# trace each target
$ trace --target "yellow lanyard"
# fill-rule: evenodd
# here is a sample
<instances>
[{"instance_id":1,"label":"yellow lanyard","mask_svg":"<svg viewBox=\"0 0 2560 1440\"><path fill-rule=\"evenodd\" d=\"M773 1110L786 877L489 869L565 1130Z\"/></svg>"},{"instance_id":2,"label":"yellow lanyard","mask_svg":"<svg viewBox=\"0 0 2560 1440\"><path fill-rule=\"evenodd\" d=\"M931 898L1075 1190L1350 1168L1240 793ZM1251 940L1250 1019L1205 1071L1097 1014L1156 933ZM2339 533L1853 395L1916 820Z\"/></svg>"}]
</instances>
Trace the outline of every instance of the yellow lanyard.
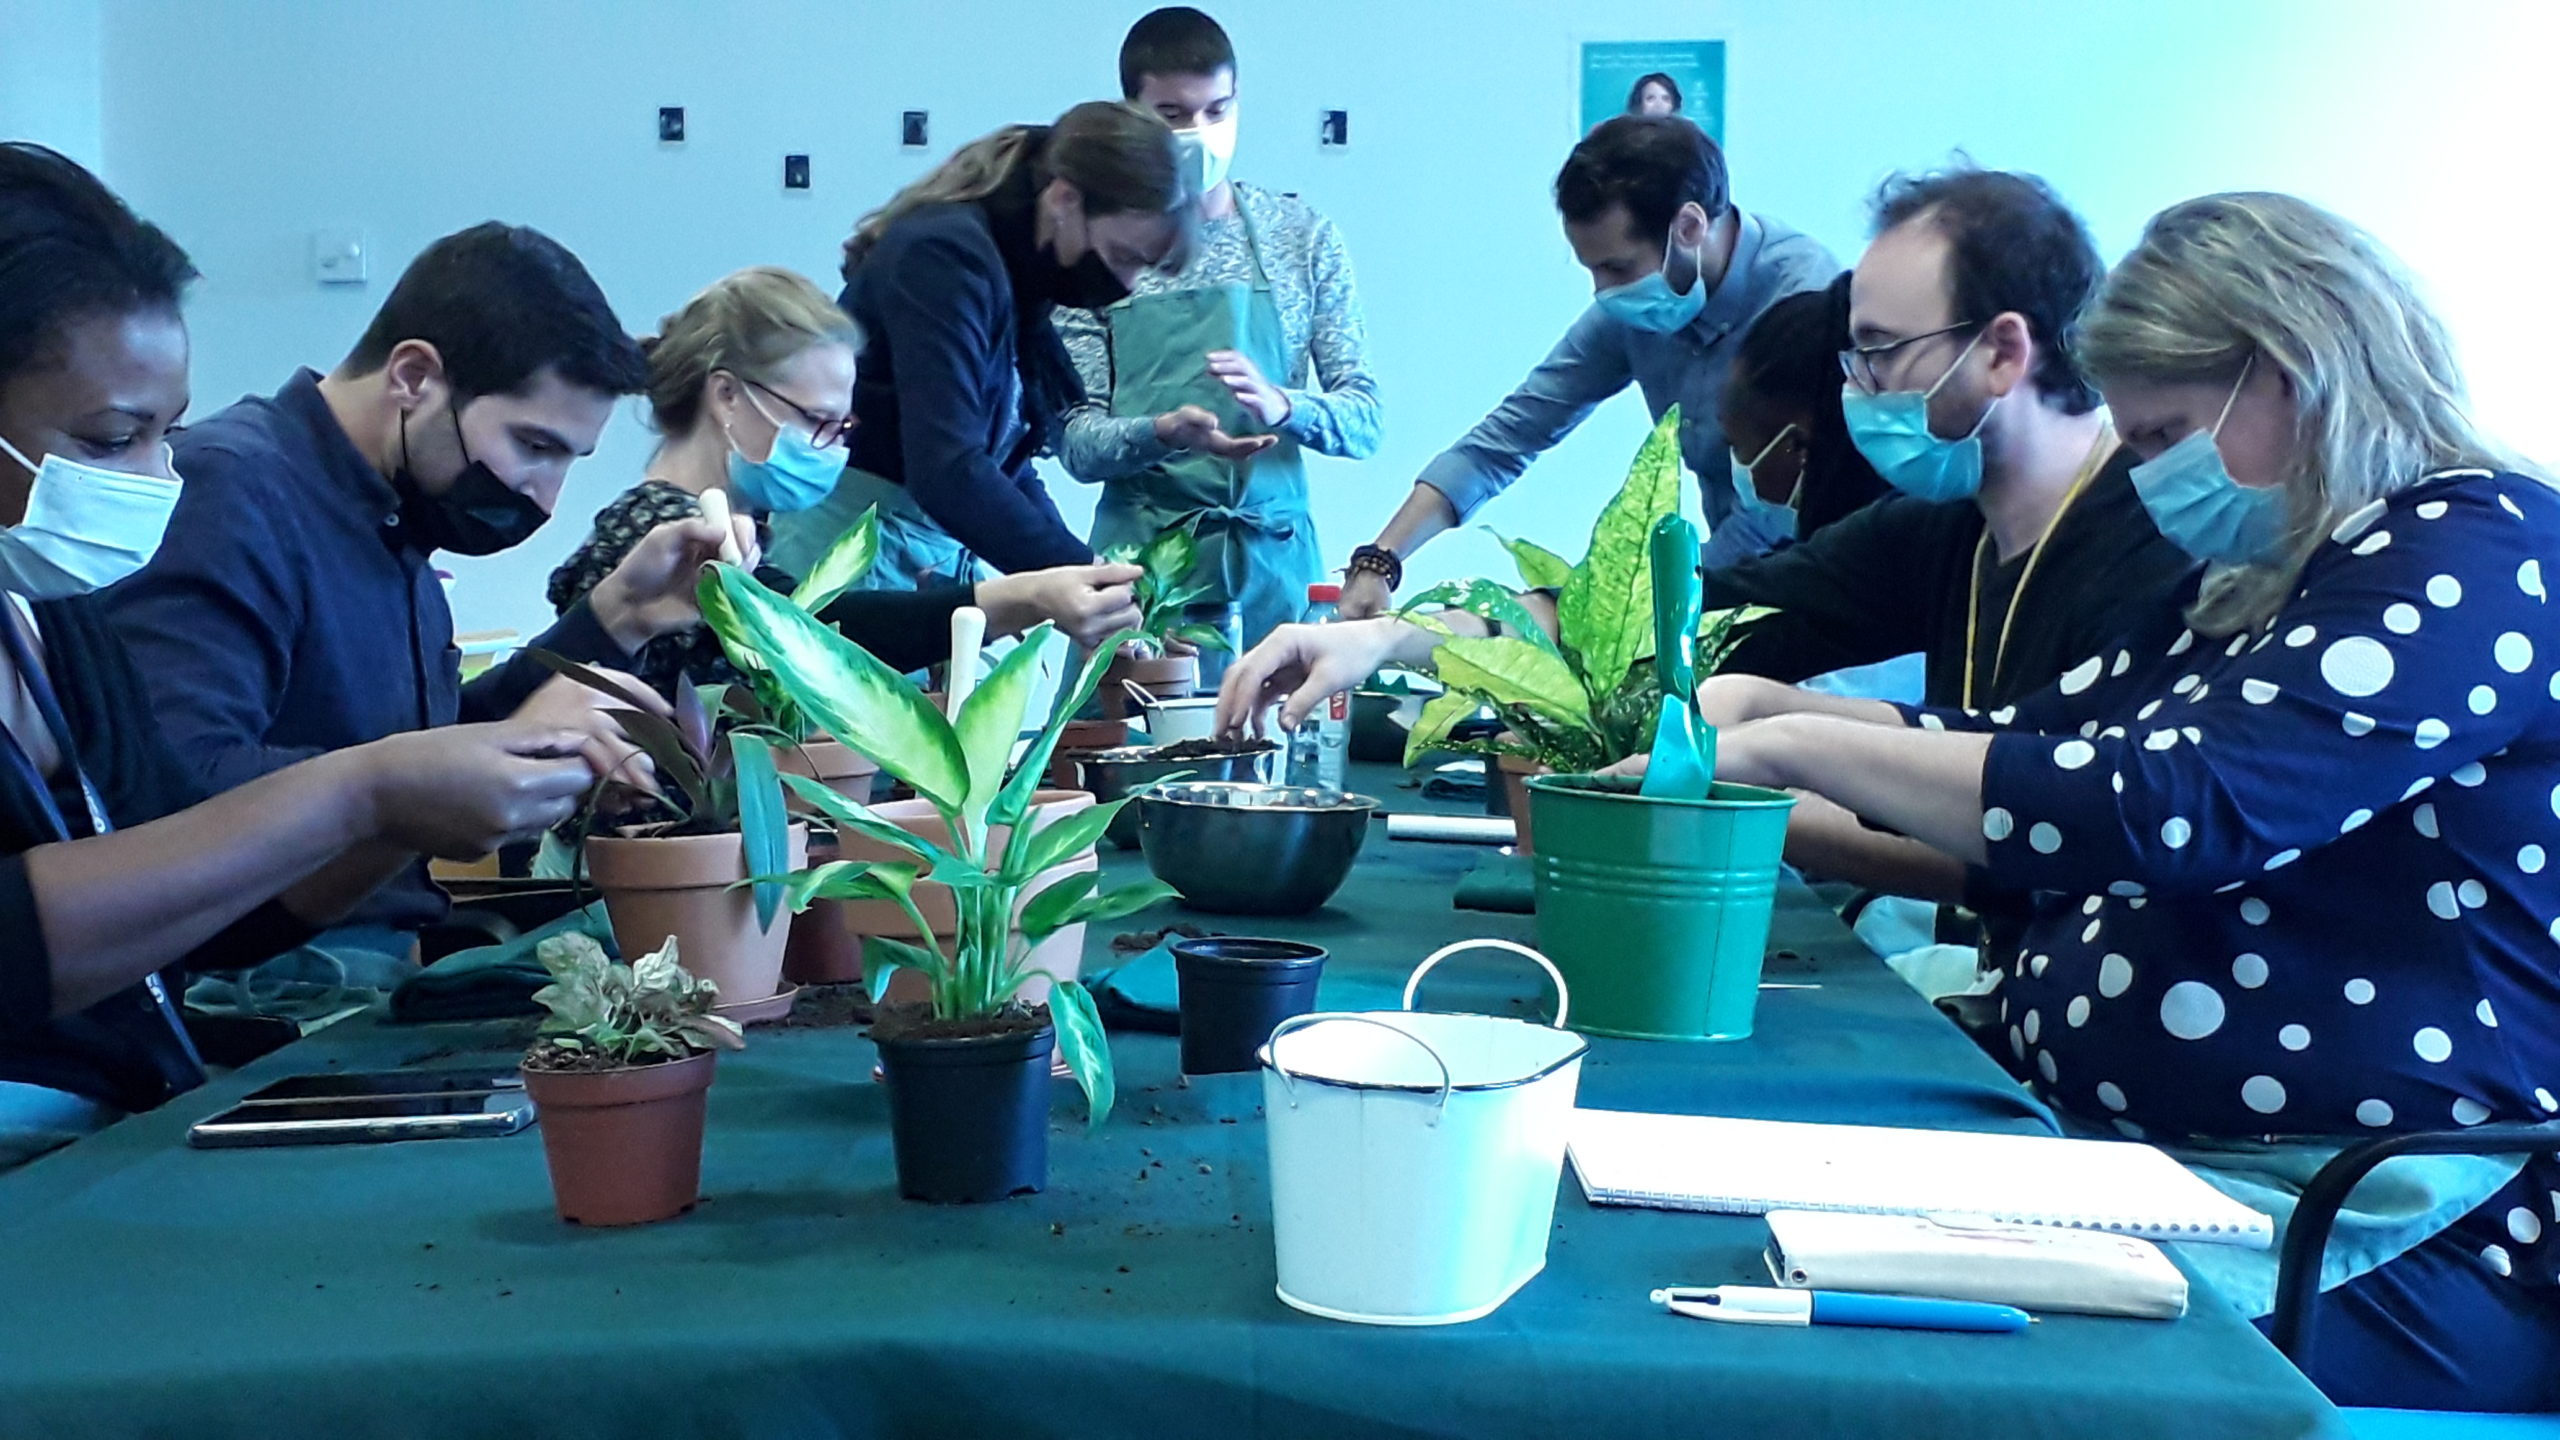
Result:
<instances>
[{"instance_id":1,"label":"yellow lanyard","mask_svg":"<svg viewBox=\"0 0 2560 1440\"><path fill-rule=\"evenodd\" d=\"M2071 508L2113 454L2118 440L2110 422L2104 426L2076 477L2032 548L2001 618L1990 675L1992 685L1998 684L2012 627L2043 554L2043 548ZM1987 524L1974 553L1970 577L1961 703L1965 709L1976 708L1975 690L1978 623L1983 567L1992 537Z\"/></svg>"}]
</instances>

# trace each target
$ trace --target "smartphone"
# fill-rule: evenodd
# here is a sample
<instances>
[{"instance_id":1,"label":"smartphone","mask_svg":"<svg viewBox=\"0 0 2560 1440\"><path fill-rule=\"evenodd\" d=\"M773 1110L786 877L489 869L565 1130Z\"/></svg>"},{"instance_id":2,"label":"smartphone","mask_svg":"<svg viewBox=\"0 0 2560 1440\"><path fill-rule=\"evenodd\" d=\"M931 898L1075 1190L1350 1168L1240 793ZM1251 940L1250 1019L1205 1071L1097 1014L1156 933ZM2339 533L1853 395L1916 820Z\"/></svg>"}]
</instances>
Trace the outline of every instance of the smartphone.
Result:
<instances>
[{"instance_id":1,"label":"smartphone","mask_svg":"<svg viewBox=\"0 0 2560 1440\"><path fill-rule=\"evenodd\" d=\"M521 1075L512 1065L505 1068L461 1068L438 1070L343 1072L296 1075L275 1081L245 1097L248 1103L276 1100L345 1098L402 1095L429 1095L460 1091L488 1092L521 1088Z\"/></svg>"},{"instance_id":2,"label":"smartphone","mask_svg":"<svg viewBox=\"0 0 2560 1440\"><path fill-rule=\"evenodd\" d=\"M504 1090L455 1090L433 1094L358 1095L319 1099L250 1099L189 1128L189 1144L205 1148L384 1142L415 1139L462 1138L511 1134L526 1128L534 1119L534 1105L521 1087Z\"/></svg>"}]
</instances>

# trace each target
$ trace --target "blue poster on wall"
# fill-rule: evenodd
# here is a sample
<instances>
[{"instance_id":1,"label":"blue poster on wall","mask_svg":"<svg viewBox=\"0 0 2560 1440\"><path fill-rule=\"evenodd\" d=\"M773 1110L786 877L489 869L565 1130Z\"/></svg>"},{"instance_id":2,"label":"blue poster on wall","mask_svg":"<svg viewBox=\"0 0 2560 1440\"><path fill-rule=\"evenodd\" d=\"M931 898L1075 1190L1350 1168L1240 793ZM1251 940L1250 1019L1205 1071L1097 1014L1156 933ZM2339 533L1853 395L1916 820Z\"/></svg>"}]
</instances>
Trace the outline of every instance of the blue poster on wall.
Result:
<instances>
[{"instance_id":1,"label":"blue poster on wall","mask_svg":"<svg viewBox=\"0 0 2560 1440\"><path fill-rule=\"evenodd\" d=\"M1724 139L1725 41L1592 41L1581 45L1580 130L1583 134L1607 118L1624 113L1684 115L1722 144Z\"/></svg>"}]
</instances>

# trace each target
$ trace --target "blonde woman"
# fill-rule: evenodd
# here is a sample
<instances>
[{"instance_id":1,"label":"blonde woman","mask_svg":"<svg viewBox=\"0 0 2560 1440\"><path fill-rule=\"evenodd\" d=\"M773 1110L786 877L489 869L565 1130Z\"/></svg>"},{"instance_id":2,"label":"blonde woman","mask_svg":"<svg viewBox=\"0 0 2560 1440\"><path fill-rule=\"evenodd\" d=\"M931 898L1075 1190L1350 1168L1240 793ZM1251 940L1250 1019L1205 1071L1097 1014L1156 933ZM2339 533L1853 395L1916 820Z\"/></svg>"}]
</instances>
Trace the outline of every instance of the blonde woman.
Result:
<instances>
[{"instance_id":1,"label":"blonde woman","mask_svg":"<svg viewBox=\"0 0 2560 1440\"><path fill-rule=\"evenodd\" d=\"M2063 1114L2196 1151L2268 1136L2313 1137L2202 1160L2225 1186L2276 1212L2328 1148L2383 1132L2548 1119L2560 1111L2560 632L2545 573L2560 560L2560 498L2474 432L2442 328L2373 239L2286 195L2234 194L2191 200L2156 217L2085 316L2080 348L2140 466L2133 483L2162 531L2208 563L2185 613L2084 661L2052 688L1989 716L1841 702L1724 731L1720 777L1811 790L2040 898L2020 962L2004 980L2003 1061ZM2560 1167L2548 1154L2525 1162L2420 1163L2399 1176L2401 1211L2356 1217L2329 1254L2312 1374L2341 1403L2439 1408L2560 1409ZM2211 1255L2226 1294L2264 1310L2268 1272Z\"/></svg>"},{"instance_id":2,"label":"blonde woman","mask_svg":"<svg viewBox=\"0 0 2560 1440\"><path fill-rule=\"evenodd\" d=\"M568 610L659 525L700 515L702 494L722 490L732 511L758 520L804 510L828 496L844 468L855 378L857 335L850 318L804 277L788 270L755 266L717 281L664 321L658 335L642 343L650 361L646 396L661 440L642 481L599 511L590 537L551 576L548 596L557 610ZM945 656L950 611L973 602L988 611L991 633L1010 633L1050 619L1082 644L1095 641L1137 618L1130 590L1136 567L1082 565L899 593L862 590L839 599L826 613L854 639L899 669L919 668ZM635 673L663 692L680 676L711 684L731 678L715 639L699 629L654 640L640 655ZM793 577L767 569L766 582L788 589Z\"/></svg>"},{"instance_id":3,"label":"blonde woman","mask_svg":"<svg viewBox=\"0 0 2560 1440\"><path fill-rule=\"evenodd\" d=\"M1090 562L1094 554L1064 523L1031 465L1034 454L1057 447L1065 414L1083 392L1050 317L1054 307L1095 308L1121 300L1143 270L1179 270L1187 254L1197 198L1184 178L1173 133L1160 118L1119 103L1092 102L1069 109L1053 126L1011 126L970 144L862 221L845 247L843 304L864 333L848 474L829 500L778 527L775 562L798 575L865 509L877 509L883 521L882 555L870 582L877 589L972 577L981 563L1005 573Z\"/></svg>"}]
</instances>

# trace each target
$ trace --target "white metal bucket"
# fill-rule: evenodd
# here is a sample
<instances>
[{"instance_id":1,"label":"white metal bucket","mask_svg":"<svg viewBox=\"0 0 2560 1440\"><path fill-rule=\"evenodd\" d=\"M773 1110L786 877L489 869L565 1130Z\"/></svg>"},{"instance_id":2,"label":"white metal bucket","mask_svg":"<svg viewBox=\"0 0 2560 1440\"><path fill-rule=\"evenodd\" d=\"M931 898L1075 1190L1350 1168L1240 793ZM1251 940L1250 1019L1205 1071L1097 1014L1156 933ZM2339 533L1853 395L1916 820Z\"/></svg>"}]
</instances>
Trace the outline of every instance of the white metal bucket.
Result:
<instances>
[{"instance_id":1,"label":"white metal bucket","mask_svg":"<svg viewBox=\"0 0 2560 1440\"><path fill-rule=\"evenodd\" d=\"M1569 1002L1560 972L1539 952L1504 940L1474 940L1445 947L1426 958L1409 977L1400 1012L1316 1013L1283 1022L1261 1050L1280 1300L1295 1308L1331 1319L1389 1325L1451 1325L1489 1315L1543 1268L1585 1040L1564 1030ZM1412 1012L1413 997L1424 976L1446 956L1476 947L1509 950L1537 961L1559 990L1555 1027L1490 1016Z\"/></svg>"}]
</instances>

